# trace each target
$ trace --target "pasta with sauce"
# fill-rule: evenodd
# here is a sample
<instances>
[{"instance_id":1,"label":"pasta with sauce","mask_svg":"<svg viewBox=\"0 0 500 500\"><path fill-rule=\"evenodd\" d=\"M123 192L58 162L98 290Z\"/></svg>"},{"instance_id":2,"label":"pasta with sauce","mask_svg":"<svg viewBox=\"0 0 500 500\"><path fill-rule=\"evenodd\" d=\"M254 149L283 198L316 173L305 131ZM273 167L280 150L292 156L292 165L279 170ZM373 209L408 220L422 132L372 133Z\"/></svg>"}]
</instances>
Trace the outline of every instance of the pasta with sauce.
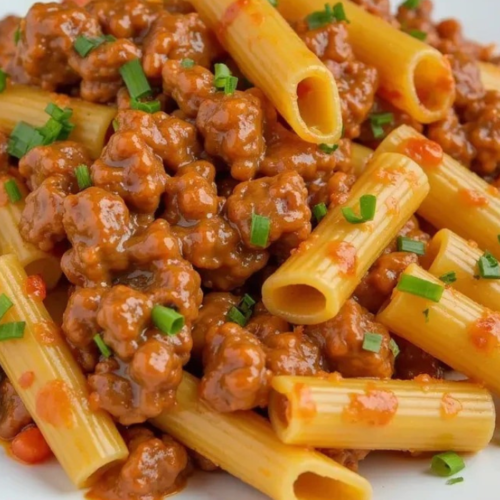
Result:
<instances>
[{"instance_id":1,"label":"pasta with sauce","mask_svg":"<svg viewBox=\"0 0 500 500\"><path fill-rule=\"evenodd\" d=\"M387 1L225 0L64 0L33 4L24 17L10 16L0 20L0 439L14 458L28 464L44 463L53 453L76 488L90 487L85 497L94 500L160 500L183 489L196 469L228 472L274 500L371 500L374 491L357 466L372 450L435 453L429 463L433 473L458 483L465 463L459 452L479 452L490 444L495 428L494 395L500 395L500 287L500 151L496 138L500 130L500 68L494 48L466 39L457 20L434 21L431 0L406 0L394 11ZM446 380L458 370L469 381Z\"/></svg>"}]
</instances>

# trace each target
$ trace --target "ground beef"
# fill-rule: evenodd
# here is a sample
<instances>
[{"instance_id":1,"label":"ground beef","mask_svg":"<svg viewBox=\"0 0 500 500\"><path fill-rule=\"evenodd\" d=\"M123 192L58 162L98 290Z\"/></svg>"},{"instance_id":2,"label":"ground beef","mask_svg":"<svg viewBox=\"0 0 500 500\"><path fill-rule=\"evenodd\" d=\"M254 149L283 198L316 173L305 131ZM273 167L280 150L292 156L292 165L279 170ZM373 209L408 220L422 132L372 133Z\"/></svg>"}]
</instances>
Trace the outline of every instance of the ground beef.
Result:
<instances>
[{"instance_id":1,"label":"ground beef","mask_svg":"<svg viewBox=\"0 0 500 500\"><path fill-rule=\"evenodd\" d=\"M5 71L9 70L16 52L15 34L19 26L20 26L21 18L14 16L8 16L0 20L0 67Z\"/></svg>"},{"instance_id":2,"label":"ground beef","mask_svg":"<svg viewBox=\"0 0 500 500\"><path fill-rule=\"evenodd\" d=\"M476 60L471 56L462 52L456 52L448 56L455 80L456 88L456 94L455 105L460 108L466 106L472 102L484 97L486 91L481 79L480 69Z\"/></svg>"},{"instance_id":3,"label":"ground beef","mask_svg":"<svg viewBox=\"0 0 500 500\"><path fill-rule=\"evenodd\" d=\"M310 182L307 187L308 191L308 205L312 208L321 203L326 205L332 207L344 204L347 200L351 189L357 178L355 175L342 172L336 172L332 173L328 172L323 175L319 175L315 180Z\"/></svg>"},{"instance_id":4,"label":"ground beef","mask_svg":"<svg viewBox=\"0 0 500 500\"><path fill-rule=\"evenodd\" d=\"M0 383L0 439L5 440L12 440L21 430L32 422L32 418L9 380L5 377Z\"/></svg>"},{"instance_id":5,"label":"ground beef","mask_svg":"<svg viewBox=\"0 0 500 500\"><path fill-rule=\"evenodd\" d=\"M4 172L8 171L9 167L9 157L7 151L9 137L0 131L0 172Z\"/></svg>"},{"instance_id":6,"label":"ground beef","mask_svg":"<svg viewBox=\"0 0 500 500\"><path fill-rule=\"evenodd\" d=\"M305 326L305 333L321 347L324 355L332 371L337 371L347 377L363 377L390 378L393 373L394 358L389 346L391 338L386 328L382 325L374 321L374 316L352 299L348 299L336 317L326 322L317 325ZM365 333L373 333L381 335L383 340L379 352L375 353L362 349Z\"/></svg>"},{"instance_id":7,"label":"ground beef","mask_svg":"<svg viewBox=\"0 0 500 500\"><path fill-rule=\"evenodd\" d=\"M389 0L353 0L353 3L355 3L362 7L370 13L378 17L380 17L394 25L397 26L398 24L391 12L391 4Z\"/></svg>"},{"instance_id":8,"label":"ground beef","mask_svg":"<svg viewBox=\"0 0 500 500\"><path fill-rule=\"evenodd\" d=\"M395 376L399 379L410 380L420 375L425 374L437 379L442 379L444 376L444 366L441 362L419 348L402 338L396 337L395 340L400 350L400 352L396 359L395 368Z\"/></svg>"},{"instance_id":9,"label":"ground beef","mask_svg":"<svg viewBox=\"0 0 500 500\"><path fill-rule=\"evenodd\" d=\"M292 329L290 324L285 320L268 312L261 301L254 307L254 313L250 320L246 326L246 329L254 335L260 340L263 341L269 337L272 337L282 333L290 332Z\"/></svg>"},{"instance_id":10,"label":"ground beef","mask_svg":"<svg viewBox=\"0 0 500 500\"><path fill-rule=\"evenodd\" d=\"M194 11L194 8L189 1L185 0L164 0L163 2L166 10L172 13L182 13L186 14Z\"/></svg>"},{"instance_id":11,"label":"ground beef","mask_svg":"<svg viewBox=\"0 0 500 500\"><path fill-rule=\"evenodd\" d=\"M197 468L205 472L214 472L220 470L219 466L207 458L203 456L197 452L193 450L189 450L189 454Z\"/></svg>"}]
</instances>

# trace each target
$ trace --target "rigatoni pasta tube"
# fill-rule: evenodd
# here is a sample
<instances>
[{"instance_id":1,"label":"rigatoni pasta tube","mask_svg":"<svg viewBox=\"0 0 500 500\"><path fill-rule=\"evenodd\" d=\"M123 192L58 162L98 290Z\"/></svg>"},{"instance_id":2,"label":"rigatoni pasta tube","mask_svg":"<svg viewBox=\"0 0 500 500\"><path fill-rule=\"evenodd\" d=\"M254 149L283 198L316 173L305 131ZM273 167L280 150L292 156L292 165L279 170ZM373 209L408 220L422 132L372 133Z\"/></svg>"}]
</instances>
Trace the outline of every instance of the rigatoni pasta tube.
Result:
<instances>
[{"instance_id":1,"label":"rigatoni pasta tube","mask_svg":"<svg viewBox=\"0 0 500 500\"><path fill-rule=\"evenodd\" d=\"M18 259L12 255L0 256L0 294L5 294L14 305L2 319L2 323L23 321L27 325L22 339L0 341L0 363L43 435L51 449L69 477L76 486L83 487L102 469L112 463L127 458L128 449L110 418L105 412L94 412L89 407L87 386L85 378L41 301L26 294L25 287L27 276Z\"/></svg>"},{"instance_id":2,"label":"rigatoni pasta tube","mask_svg":"<svg viewBox=\"0 0 500 500\"><path fill-rule=\"evenodd\" d=\"M500 280L492 279L479 279L478 261L485 253L472 242L468 242L451 231L445 229L438 232L431 241L424 259L425 265L430 273L439 278L451 272L455 273L456 279L451 286L473 300L493 310L500 311Z\"/></svg>"},{"instance_id":3,"label":"rigatoni pasta tube","mask_svg":"<svg viewBox=\"0 0 500 500\"><path fill-rule=\"evenodd\" d=\"M481 80L486 90L493 90L500 91L500 67L491 63L479 62L480 73L481 75Z\"/></svg>"},{"instance_id":4,"label":"rigatoni pasta tube","mask_svg":"<svg viewBox=\"0 0 500 500\"><path fill-rule=\"evenodd\" d=\"M405 154L416 161L425 171L429 180L430 192L417 212L438 229L447 228L468 240L474 240L482 248L487 249L500 259L500 246L497 238L500 233L500 197L497 189L444 153L439 145L427 139L409 126L403 125L388 135L375 152L374 156L390 152Z\"/></svg>"},{"instance_id":5,"label":"rigatoni pasta tube","mask_svg":"<svg viewBox=\"0 0 500 500\"><path fill-rule=\"evenodd\" d=\"M395 289L389 302L377 316L377 320L383 324L391 331L404 338L453 368L474 380L482 383L496 393L500 394L500 329L500 315L473 301L451 287L446 287L438 303ZM411 264L401 276L412 276L433 283L442 284L439 280L415 264Z\"/></svg>"},{"instance_id":6,"label":"rigatoni pasta tube","mask_svg":"<svg viewBox=\"0 0 500 500\"><path fill-rule=\"evenodd\" d=\"M365 479L323 455L308 449L288 446L279 441L267 420L252 412L218 413L213 410L203 401L198 398L198 380L185 372L183 380L177 391L177 404L175 408L164 413L153 421L154 425L169 433L185 445L211 460L226 471L257 489L274 500L371 500L371 487Z\"/></svg>"},{"instance_id":7,"label":"rigatoni pasta tube","mask_svg":"<svg viewBox=\"0 0 500 500\"><path fill-rule=\"evenodd\" d=\"M37 88L20 85L9 85L0 95L0 131L10 134L18 122L23 121L34 126L42 126L48 121L49 117L44 111L47 105L52 102L63 108L68 107L74 111L70 121L75 127L69 138L85 145L93 158L99 157L103 148L108 130L116 113L116 109L109 106L99 105L63 95L47 92Z\"/></svg>"},{"instance_id":8,"label":"rigatoni pasta tube","mask_svg":"<svg viewBox=\"0 0 500 500\"><path fill-rule=\"evenodd\" d=\"M359 144L353 143L352 146L351 162L353 170L353 174L358 177L363 173L373 152L373 150Z\"/></svg>"},{"instance_id":9,"label":"rigatoni pasta tube","mask_svg":"<svg viewBox=\"0 0 500 500\"><path fill-rule=\"evenodd\" d=\"M425 43L397 29L382 19L367 12L362 8L347 0L342 2L348 21L349 41L358 59L377 68L381 86L379 93L398 108L404 110L421 123L430 123L444 118L454 101L455 86L451 68L445 56ZM279 0L278 7L280 12L288 21L296 21L305 17L315 11L322 11L325 7L325 0Z\"/></svg>"},{"instance_id":10,"label":"rigatoni pasta tube","mask_svg":"<svg viewBox=\"0 0 500 500\"><path fill-rule=\"evenodd\" d=\"M333 318L359 283L365 273L418 207L428 192L429 188L425 174L417 164L403 155L389 154L379 156L371 162L365 172L356 182L344 207L338 206L330 210L312 234L274 274L265 281L262 291L264 304L271 313L282 317L295 324L316 324ZM353 224L347 221L341 209L349 207L356 211L361 199L365 195L376 196L376 209L373 221L360 224Z\"/></svg>"},{"instance_id":11,"label":"rigatoni pasta tube","mask_svg":"<svg viewBox=\"0 0 500 500\"><path fill-rule=\"evenodd\" d=\"M229 52L247 78L265 93L299 137L309 142L334 144L340 137L342 130L341 106L336 83L331 73L313 53L309 51L304 43L267 0L192 0L191 2L200 15L217 34L222 44Z\"/></svg>"},{"instance_id":12,"label":"rigatoni pasta tube","mask_svg":"<svg viewBox=\"0 0 500 500\"><path fill-rule=\"evenodd\" d=\"M25 206L24 200L27 190L17 178L6 174L0 176L0 255L9 254L15 254L29 275L40 274L44 280L47 289L52 289L58 282L62 274L60 266L60 261L54 255L41 251L32 244L25 241L22 237L19 231L19 222ZM14 203L11 202L5 191L5 182L14 181L17 185L22 196L22 199Z\"/></svg>"},{"instance_id":13,"label":"rigatoni pasta tube","mask_svg":"<svg viewBox=\"0 0 500 500\"><path fill-rule=\"evenodd\" d=\"M274 430L282 441L288 444L327 448L382 450L443 451L449 450L469 452L478 451L486 447L492 437L495 427L495 409L492 397L487 390L471 383L437 381L432 379L421 381L343 379L310 377L277 376L273 378L269 414Z\"/></svg>"}]
</instances>

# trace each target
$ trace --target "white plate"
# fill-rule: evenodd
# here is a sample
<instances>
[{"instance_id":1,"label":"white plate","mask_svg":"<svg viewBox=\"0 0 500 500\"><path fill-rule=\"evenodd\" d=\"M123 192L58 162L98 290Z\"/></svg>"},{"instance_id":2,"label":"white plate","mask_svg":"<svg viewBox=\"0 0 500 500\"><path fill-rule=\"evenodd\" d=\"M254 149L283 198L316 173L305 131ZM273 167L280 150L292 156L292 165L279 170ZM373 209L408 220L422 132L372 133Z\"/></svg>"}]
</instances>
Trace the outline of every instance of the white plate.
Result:
<instances>
[{"instance_id":1,"label":"white plate","mask_svg":"<svg viewBox=\"0 0 500 500\"><path fill-rule=\"evenodd\" d=\"M361 473L369 479L375 489L374 500L498 500L500 496L500 433L491 446L479 455L466 457L467 467L460 475L464 477L465 482L451 486L446 486L446 480L429 475L429 459L412 459L390 454L373 454L362 464ZM5 456L4 450L0 446L0 500L83 500L83 493L76 492L58 465L54 463L28 468L13 461ZM435 0L437 17L459 17L465 25L469 36L481 42L500 42L498 23L500 11L500 0ZM175 497L176 500L265 500L264 496L225 474L207 474L197 473L189 482L187 489ZM0 17L8 13L24 14L33 0L18 0L12 3L7 0L0 0Z\"/></svg>"}]
</instances>

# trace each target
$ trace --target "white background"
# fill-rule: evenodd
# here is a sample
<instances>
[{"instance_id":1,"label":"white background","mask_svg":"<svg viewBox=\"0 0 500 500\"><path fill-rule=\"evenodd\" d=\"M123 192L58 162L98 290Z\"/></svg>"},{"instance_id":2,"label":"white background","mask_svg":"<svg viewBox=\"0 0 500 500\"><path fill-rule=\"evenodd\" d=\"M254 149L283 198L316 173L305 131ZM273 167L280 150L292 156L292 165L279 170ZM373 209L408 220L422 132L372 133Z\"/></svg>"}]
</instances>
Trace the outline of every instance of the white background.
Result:
<instances>
[{"instance_id":1,"label":"white background","mask_svg":"<svg viewBox=\"0 0 500 500\"><path fill-rule=\"evenodd\" d=\"M500 436L497 436L490 448L478 455L466 457L467 467L461 474L465 479L464 483L446 487L446 479L433 477L428 470L429 458L415 459L403 458L399 455L373 454L363 464L360 472L372 482L375 491L374 500L500 500ZM75 491L56 463L28 468L17 463L6 457L0 447L0 500L83 500L83 494ZM437 17L459 17L465 25L469 36L484 42L496 41L500 46L500 0L435 0ZM209 475L200 473L190 480L188 488L174 500L265 500L263 496L244 485L222 473ZM24 14L33 2L29 0L0 0L0 16L10 13Z\"/></svg>"}]
</instances>

